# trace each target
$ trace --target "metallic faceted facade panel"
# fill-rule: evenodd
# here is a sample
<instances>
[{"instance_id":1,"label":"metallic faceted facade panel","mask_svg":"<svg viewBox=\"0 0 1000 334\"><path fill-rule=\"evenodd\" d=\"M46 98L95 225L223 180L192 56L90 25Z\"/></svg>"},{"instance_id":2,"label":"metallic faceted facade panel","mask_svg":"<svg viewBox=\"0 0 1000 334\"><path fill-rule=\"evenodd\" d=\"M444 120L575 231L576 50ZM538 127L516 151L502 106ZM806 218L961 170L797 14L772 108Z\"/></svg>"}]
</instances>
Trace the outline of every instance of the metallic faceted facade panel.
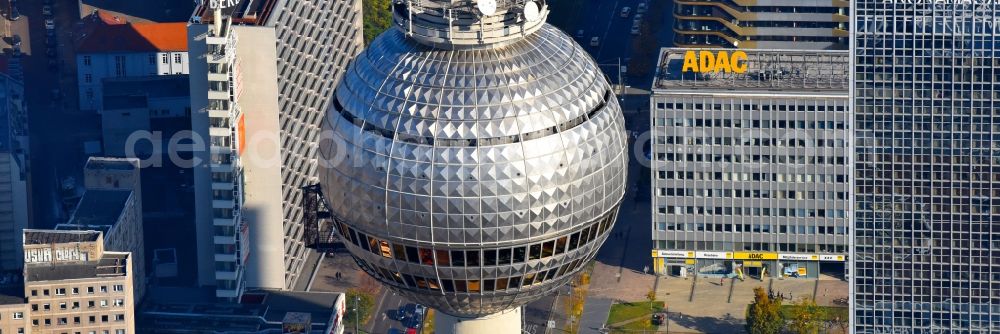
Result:
<instances>
[{"instance_id":1,"label":"metallic faceted facade panel","mask_svg":"<svg viewBox=\"0 0 1000 334\"><path fill-rule=\"evenodd\" d=\"M324 136L320 143L322 186L336 218L355 230L389 243L441 250L474 250L521 246L554 240L604 222L595 239L565 253L505 266L454 267L409 263L392 256L377 255L352 244L348 247L365 270L417 275L437 280L455 279L488 279L552 271L545 283L491 292L447 292L416 288L375 273L383 282L419 302L456 316L480 316L523 305L566 282L581 266L557 272L554 268L591 259L609 231L624 192L627 157L623 115L608 82L587 53L561 31L547 24L537 32L511 44L500 47L442 51L409 40L397 30L389 30L374 41L348 68L324 123Z\"/></svg>"}]
</instances>

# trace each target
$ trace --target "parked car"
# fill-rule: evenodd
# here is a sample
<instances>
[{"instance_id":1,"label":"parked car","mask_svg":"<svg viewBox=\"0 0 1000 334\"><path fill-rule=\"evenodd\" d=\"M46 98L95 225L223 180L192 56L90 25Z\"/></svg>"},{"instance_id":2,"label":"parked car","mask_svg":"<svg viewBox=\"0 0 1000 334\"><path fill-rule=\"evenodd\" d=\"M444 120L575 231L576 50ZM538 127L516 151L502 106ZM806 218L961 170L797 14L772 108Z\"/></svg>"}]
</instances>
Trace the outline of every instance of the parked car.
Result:
<instances>
[{"instance_id":1,"label":"parked car","mask_svg":"<svg viewBox=\"0 0 1000 334\"><path fill-rule=\"evenodd\" d=\"M54 59L49 59L48 64L48 69L52 71L56 71L58 68L58 61L57 61Z\"/></svg>"},{"instance_id":2,"label":"parked car","mask_svg":"<svg viewBox=\"0 0 1000 334\"><path fill-rule=\"evenodd\" d=\"M622 18L626 18L630 15L631 11L631 8L629 7L623 7L621 10L620 15Z\"/></svg>"},{"instance_id":3,"label":"parked car","mask_svg":"<svg viewBox=\"0 0 1000 334\"><path fill-rule=\"evenodd\" d=\"M56 41L55 36L46 36L46 42L45 42L48 47L55 47L56 45Z\"/></svg>"},{"instance_id":4,"label":"parked car","mask_svg":"<svg viewBox=\"0 0 1000 334\"><path fill-rule=\"evenodd\" d=\"M576 36L578 38L583 38L584 36L584 30L582 29L578 30L577 29Z\"/></svg>"},{"instance_id":5,"label":"parked car","mask_svg":"<svg viewBox=\"0 0 1000 334\"><path fill-rule=\"evenodd\" d=\"M53 14L52 7L48 5L46 5L42 7L42 14L47 17L51 17Z\"/></svg>"},{"instance_id":6,"label":"parked car","mask_svg":"<svg viewBox=\"0 0 1000 334\"><path fill-rule=\"evenodd\" d=\"M639 35L640 31L640 24L637 23L639 22L635 22L632 26L630 32L630 34L635 35Z\"/></svg>"},{"instance_id":7,"label":"parked car","mask_svg":"<svg viewBox=\"0 0 1000 334\"><path fill-rule=\"evenodd\" d=\"M641 22L643 15L638 13L634 16L633 21L634 22Z\"/></svg>"},{"instance_id":8,"label":"parked car","mask_svg":"<svg viewBox=\"0 0 1000 334\"><path fill-rule=\"evenodd\" d=\"M647 5L645 2L641 2L637 5L636 12L637 13L645 13L647 10Z\"/></svg>"},{"instance_id":9,"label":"parked car","mask_svg":"<svg viewBox=\"0 0 1000 334\"><path fill-rule=\"evenodd\" d=\"M18 35L13 35L11 38L11 43L12 47L16 48L20 48L21 46L22 41L20 36Z\"/></svg>"},{"instance_id":10,"label":"parked car","mask_svg":"<svg viewBox=\"0 0 1000 334\"><path fill-rule=\"evenodd\" d=\"M46 51L46 55L51 58L55 58L57 56L56 49L54 48L48 48Z\"/></svg>"},{"instance_id":11,"label":"parked car","mask_svg":"<svg viewBox=\"0 0 1000 334\"><path fill-rule=\"evenodd\" d=\"M590 41L590 46L595 47L599 46L600 45L600 41L599 37L594 36Z\"/></svg>"},{"instance_id":12,"label":"parked car","mask_svg":"<svg viewBox=\"0 0 1000 334\"><path fill-rule=\"evenodd\" d=\"M54 30L55 28L55 24L53 19L45 19L45 28L48 30Z\"/></svg>"}]
</instances>

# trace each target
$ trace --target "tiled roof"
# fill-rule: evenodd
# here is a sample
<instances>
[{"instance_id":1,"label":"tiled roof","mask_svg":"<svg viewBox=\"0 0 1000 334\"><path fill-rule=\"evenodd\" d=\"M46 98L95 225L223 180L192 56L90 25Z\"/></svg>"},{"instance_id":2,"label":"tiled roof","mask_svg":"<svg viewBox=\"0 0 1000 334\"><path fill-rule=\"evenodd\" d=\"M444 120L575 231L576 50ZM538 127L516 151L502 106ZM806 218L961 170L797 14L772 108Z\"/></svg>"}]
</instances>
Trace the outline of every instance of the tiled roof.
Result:
<instances>
[{"instance_id":1,"label":"tiled roof","mask_svg":"<svg viewBox=\"0 0 1000 334\"><path fill-rule=\"evenodd\" d=\"M153 52L188 51L186 23L182 22L174 23L131 23L101 26L97 28L81 42L78 53L132 52Z\"/></svg>"}]
</instances>

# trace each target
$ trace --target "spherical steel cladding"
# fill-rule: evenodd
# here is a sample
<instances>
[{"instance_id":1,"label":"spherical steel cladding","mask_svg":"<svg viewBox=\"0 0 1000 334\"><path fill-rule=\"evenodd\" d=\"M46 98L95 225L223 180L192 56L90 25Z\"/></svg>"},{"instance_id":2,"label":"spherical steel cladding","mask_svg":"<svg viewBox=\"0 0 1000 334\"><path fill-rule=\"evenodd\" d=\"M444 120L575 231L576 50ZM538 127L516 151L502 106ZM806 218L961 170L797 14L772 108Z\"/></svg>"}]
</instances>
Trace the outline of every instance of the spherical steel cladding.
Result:
<instances>
[{"instance_id":1,"label":"spherical steel cladding","mask_svg":"<svg viewBox=\"0 0 1000 334\"><path fill-rule=\"evenodd\" d=\"M352 62L335 93L320 141L320 180L338 228L354 258L366 272L414 301L458 317L478 317L521 306L565 284L596 253L613 224L624 193L627 166L626 139L622 112L607 80L589 55L564 33L547 24L536 32L508 45L457 50L434 49L406 38L396 28L383 34Z\"/></svg>"}]
</instances>

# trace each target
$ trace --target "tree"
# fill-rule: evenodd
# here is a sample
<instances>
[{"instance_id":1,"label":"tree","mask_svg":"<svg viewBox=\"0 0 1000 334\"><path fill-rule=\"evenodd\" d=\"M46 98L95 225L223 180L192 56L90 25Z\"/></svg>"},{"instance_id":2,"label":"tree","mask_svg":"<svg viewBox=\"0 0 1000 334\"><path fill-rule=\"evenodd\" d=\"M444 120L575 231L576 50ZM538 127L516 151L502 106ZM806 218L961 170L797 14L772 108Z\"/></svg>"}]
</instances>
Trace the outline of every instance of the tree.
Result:
<instances>
[{"instance_id":1,"label":"tree","mask_svg":"<svg viewBox=\"0 0 1000 334\"><path fill-rule=\"evenodd\" d=\"M351 289L346 292L346 310L344 315L345 321L345 325L354 329L356 321L359 325L366 323L370 317L374 307L374 296L358 289ZM354 310L355 305L357 305L357 311Z\"/></svg>"},{"instance_id":2,"label":"tree","mask_svg":"<svg viewBox=\"0 0 1000 334\"><path fill-rule=\"evenodd\" d=\"M821 326L824 315L823 309L818 306L812 298L803 298L796 302L794 307L790 314L790 327L794 333L801 334L817 334Z\"/></svg>"},{"instance_id":3,"label":"tree","mask_svg":"<svg viewBox=\"0 0 1000 334\"><path fill-rule=\"evenodd\" d=\"M656 293L654 289L652 289L648 291L645 297L649 301L651 311L653 308L653 303L656 299Z\"/></svg>"},{"instance_id":4,"label":"tree","mask_svg":"<svg viewBox=\"0 0 1000 334\"><path fill-rule=\"evenodd\" d=\"M364 29L363 34L365 41L366 46L376 37L390 27L392 20L391 4L389 0L363 0L363 21Z\"/></svg>"},{"instance_id":5,"label":"tree","mask_svg":"<svg viewBox=\"0 0 1000 334\"><path fill-rule=\"evenodd\" d=\"M754 292L755 296L754 301L747 310L746 319L746 329L749 334L777 334L783 326L784 321L781 317L780 310L781 303L780 300L771 300L762 287L755 287Z\"/></svg>"}]
</instances>

